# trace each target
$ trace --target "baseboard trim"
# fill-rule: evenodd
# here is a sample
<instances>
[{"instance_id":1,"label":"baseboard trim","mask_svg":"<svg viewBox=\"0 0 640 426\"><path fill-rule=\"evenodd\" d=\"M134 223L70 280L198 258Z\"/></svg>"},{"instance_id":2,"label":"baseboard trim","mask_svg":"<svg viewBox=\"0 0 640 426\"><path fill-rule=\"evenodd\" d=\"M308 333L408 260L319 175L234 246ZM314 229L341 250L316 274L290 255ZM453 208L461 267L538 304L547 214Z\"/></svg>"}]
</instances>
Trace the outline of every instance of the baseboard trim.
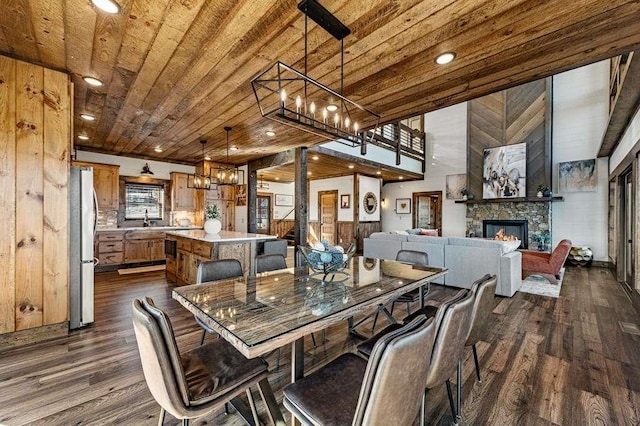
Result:
<instances>
[{"instance_id":1,"label":"baseboard trim","mask_svg":"<svg viewBox=\"0 0 640 426\"><path fill-rule=\"evenodd\" d=\"M69 333L69 323L66 321L62 323L54 324L18 331L11 333L0 334L0 351L11 349L60 337L67 336Z\"/></svg>"}]
</instances>

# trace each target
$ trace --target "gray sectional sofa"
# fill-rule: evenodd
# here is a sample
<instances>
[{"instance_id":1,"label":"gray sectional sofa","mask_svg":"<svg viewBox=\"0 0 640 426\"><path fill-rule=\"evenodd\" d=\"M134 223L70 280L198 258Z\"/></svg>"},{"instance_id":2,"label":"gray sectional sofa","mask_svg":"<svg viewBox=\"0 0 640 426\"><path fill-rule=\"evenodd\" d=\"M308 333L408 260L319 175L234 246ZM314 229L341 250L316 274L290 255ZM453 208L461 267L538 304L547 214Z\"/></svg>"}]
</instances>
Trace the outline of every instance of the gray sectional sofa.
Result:
<instances>
[{"instance_id":1,"label":"gray sectional sofa","mask_svg":"<svg viewBox=\"0 0 640 426\"><path fill-rule=\"evenodd\" d=\"M438 237L419 235L408 235L385 232L377 232L364 239L364 256L395 260L397 253L400 249L422 251L428 253L430 265L447 267L449 271L445 276L433 282L463 288L469 288L473 282L487 273L497 275L498 280L496 294L503 296L511 297L522 285L521 270L522 254L515 250L515 245L499 241L476 238L448 237Z\"/></svg>"}]
</instances>

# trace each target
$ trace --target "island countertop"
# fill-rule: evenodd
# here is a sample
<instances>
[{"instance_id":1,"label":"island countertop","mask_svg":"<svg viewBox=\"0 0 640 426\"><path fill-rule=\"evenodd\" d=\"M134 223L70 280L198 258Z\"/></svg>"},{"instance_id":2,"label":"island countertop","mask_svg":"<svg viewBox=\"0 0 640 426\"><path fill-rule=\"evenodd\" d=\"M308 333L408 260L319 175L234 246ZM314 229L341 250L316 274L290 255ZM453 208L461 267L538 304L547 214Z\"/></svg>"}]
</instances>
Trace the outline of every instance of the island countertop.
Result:
<instances>
[{"instance_id":1,"label":"island countertop","mask_svg":"<svg viewBox=\"0 0 640 426\"><path fill-rule=\"evenodd\" d=\"M230 231L221 231L217 234L209 234L202 230L183 230L181 231L167 231L165 235L192 239L200 241L213 243L228 242L257 241L263 240L276 239L278 236L271 235Z\"/></svg>"}]
</instances>

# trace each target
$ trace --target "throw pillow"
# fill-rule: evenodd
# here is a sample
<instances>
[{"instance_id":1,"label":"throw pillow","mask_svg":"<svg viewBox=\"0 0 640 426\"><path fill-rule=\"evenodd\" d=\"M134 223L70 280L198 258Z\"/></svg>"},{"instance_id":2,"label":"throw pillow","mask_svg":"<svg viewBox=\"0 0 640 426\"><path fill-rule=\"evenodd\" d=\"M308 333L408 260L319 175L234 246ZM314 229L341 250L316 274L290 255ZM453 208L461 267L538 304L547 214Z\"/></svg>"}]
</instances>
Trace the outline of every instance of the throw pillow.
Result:
<instances>
[{"instance_id":1,"label":"throw pillow","mask_svg":"<svg viewBox=\"0 0 640 426\"><path fill-rule=\"evenodd\" d=\"M420 235L430 236L434 236L437 237L438 235L438 230L434 229L422 229L420 233Z\"/></svg>"}]
</instances>

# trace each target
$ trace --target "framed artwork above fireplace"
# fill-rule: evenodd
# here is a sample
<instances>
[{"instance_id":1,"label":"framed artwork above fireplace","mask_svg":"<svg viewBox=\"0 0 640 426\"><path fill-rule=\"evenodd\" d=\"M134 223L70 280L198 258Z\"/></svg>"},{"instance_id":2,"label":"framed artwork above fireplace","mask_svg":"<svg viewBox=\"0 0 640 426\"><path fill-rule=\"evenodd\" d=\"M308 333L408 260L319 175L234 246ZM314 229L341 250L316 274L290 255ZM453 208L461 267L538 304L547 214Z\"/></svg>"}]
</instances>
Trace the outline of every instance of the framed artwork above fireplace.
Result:
<instances>
[{"instance_id":1,"label":"framed artwork above fireplace","mask_svg":"<svg viewBox=\"0 0 640 426\"><path fill-rule=\"evenodd\" d=\"M485 149L483 159L483 199L508 198L521 198L526 197L526 143L517 144Z\"/></svg>"}]
</instances>

